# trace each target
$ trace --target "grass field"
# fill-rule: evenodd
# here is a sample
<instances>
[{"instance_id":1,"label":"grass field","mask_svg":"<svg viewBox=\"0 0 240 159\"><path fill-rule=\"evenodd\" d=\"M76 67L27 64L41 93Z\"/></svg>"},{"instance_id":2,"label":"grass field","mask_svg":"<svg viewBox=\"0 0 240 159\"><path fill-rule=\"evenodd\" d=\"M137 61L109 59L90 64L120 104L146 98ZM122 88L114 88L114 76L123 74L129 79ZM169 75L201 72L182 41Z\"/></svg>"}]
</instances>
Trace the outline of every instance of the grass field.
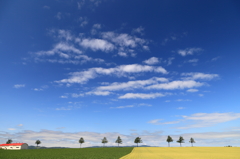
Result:
<instances>
[{"instance_id":1,"label":"grass field","mask_svg":"<svg viewBox=\"0 0 240 159\"><path fill-rule=\"evenodd\" d=\"M131 152L133 148L132 147L128 147L120 148L122 147L118 148L77 148L57 149L44 149L14 150L0 150L0 159L118 159L125 155L129 154Z\"/></svg>"},{"instance_id":2,"label":"grass field","mask_svg":"<svg viewBox=\"0 0 240 159\"><path fill-rule=\"evenodd\" d=\"M139 148L134 148L132 152L129 154L121 158L122 159L240 159L240 148L238 147L137 147Z\"/></svg>"}]
</instances>

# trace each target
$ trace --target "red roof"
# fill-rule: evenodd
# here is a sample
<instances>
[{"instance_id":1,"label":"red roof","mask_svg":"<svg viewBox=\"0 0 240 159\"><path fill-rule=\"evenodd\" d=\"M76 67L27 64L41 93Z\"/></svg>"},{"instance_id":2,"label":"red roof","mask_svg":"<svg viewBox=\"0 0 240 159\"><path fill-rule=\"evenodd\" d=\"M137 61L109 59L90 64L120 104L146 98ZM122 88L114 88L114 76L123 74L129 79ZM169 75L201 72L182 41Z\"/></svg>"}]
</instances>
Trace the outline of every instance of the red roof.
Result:
<instances>
[{"instance_id":1,"label":"red roof","mask_svg":"<svg viewBox=\"0 0 240 159\"><path fill-rule=\"evenodd\" d=\"M20 146L26 143L12 143L10 144L0 144L0 146Z\"/></svg>"}]
</instances>

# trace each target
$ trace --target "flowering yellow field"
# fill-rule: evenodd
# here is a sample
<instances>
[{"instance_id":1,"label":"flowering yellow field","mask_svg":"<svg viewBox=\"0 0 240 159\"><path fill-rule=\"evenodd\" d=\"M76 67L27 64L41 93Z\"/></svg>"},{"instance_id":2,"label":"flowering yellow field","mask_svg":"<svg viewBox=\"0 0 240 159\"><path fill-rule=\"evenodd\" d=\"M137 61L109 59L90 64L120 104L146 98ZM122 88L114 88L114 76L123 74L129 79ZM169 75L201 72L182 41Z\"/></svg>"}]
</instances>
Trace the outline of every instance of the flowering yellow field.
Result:
<instances>
[{"instance_id":1,"label":"flowering yellow field","mask_svg":"<svg viewBox=\"0 0 240 159\"><path fill-rule=\"evenodd\" d=\"M238 147L138 147L133 149L131 153L119 159L240 159L240 148Z\"/></svg>"}]
</instances>

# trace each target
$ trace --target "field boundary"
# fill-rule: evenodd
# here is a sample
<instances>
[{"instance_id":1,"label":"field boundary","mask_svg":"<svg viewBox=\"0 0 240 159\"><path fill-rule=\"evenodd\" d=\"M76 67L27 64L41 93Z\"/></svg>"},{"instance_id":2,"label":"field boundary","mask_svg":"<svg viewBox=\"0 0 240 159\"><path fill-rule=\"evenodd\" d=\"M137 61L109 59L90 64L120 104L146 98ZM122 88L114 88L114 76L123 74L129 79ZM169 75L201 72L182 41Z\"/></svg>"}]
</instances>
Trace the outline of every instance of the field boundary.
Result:
<instances>
[{"instance_id":1,"label":"field boundary","mask_svg":"<svg viewBox=\"0 0 240 159\"><path fill-rule=\"evenodd\" d=\"M124 159L128 157L132 152L133 154L134 149L135 151L135 146L130 153L120 158L120 159Z\"/></svg>"}]
</instances>

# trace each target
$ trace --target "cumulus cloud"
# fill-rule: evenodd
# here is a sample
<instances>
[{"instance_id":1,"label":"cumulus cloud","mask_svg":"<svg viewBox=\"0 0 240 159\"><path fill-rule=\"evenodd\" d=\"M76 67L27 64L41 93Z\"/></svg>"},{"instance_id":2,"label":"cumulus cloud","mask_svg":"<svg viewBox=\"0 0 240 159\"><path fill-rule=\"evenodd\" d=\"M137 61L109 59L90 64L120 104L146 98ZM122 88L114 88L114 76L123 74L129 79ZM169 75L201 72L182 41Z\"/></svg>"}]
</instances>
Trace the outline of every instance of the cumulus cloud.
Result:
<instances>
[{"instance_id":1,"label":"cumulus cloud","mask_svg":"<svg viewBox=\"0 0 240 159\"><path fill-rule=\"evenodd\" d=\"M91 68L87 70L79 72L76 72L70 73L70 77L66 79L63 79L59 81L55 81L55 82L60 83L67 83L71 84L74 83L78 83L83 84L90 80L95 78L99 75L113 75L121 77L123 77L129 74L138 73L149 72L153 72L166 74L168 73L165 69L160 66L156 67L152 66L141 65L137 64L132 64L130 65L122 65L112 68L103 68L99 67L95 68Z\"/></svg>"},{"instance_id":2,"label":"cumulus cloud","mask_svg":"<svg viewBox=\"0 0 240 159\"><path fill-rule=\"evenodd\" d=\"M181 56L192 55L198 52L203 51L203 49L199 48L187 48L183 50L179 50L177 51L179 55L180 53Z\"/></svg>"},{"instance_id":3,"label":"cumulus cloud","mask_svg":"<svg viewBox=\"0 0 240 159\"><path fill-rule=\"evenodd\" d=\"M149 58L148 60L142 61L145 63L149 65L153 65L159 63L159 62L158 58L154 57Z\"/></svg>"},{"instance_id":4,"label":"cumulus cloud","mask_svg":"<svg viewBox=\"0 0 240 159\"><path fill-rule=\"evenodd\" d=\"M151 99L159 97L161 97L165 96L164 94L160 93L151 93L147 94L143 93L127 93L127 94L120 96L119 95L119 99L134 99L138 98L143 99Z\"/></svg>"},{"instance_id":5,"label":"cumulus cloud","mask_svg":"<svg viewBox=\"0 0 240 159\"><path fill-rule=\"evenodd\" d=\"M16 87L16 89L25 87L25 84L17 84L13 86L15 89Z\"/></svg>"}]
</instances>

